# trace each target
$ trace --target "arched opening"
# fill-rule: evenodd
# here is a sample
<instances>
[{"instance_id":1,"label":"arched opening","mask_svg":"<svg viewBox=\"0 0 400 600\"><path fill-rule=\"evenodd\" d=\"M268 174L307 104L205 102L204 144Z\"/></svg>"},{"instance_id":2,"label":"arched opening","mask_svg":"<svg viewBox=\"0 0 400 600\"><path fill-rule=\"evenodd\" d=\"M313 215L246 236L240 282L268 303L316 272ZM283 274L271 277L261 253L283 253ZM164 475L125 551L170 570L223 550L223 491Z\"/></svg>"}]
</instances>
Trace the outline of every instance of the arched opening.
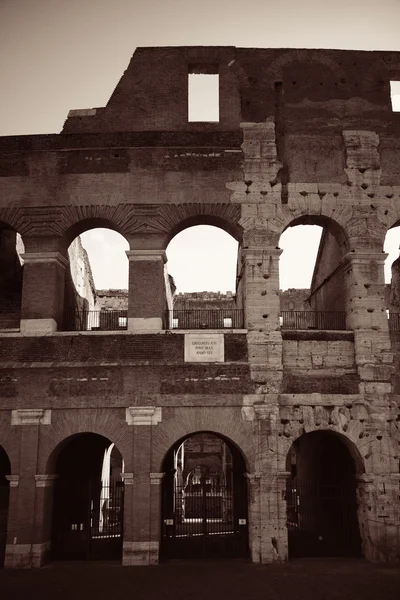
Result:
<instances>
[{"instance_id":1,"label":"arched opening","mask_svg":"<svg viewBox=\"0 0 400 600\"><path fill-rule=\"evenodd\" d=\"M389 320L389 327L391 330L400 331L400 227L397 222L387 233L385 237L384 250L388 255L385 261L385 302L386 310Z\"/></svg>"},{"instance_id":2,"label":"arched opening","mask_svg":"<svg viewBox=\"0 0 400 600\"><path fill-rule=\"evenodd\" d=\"M0 223L0 331L3 330L7 331L20 328L20 323L22 292L23 270L23 261L22 256L25 251L21 236L14 230L3 223Z\"/></svg>"},{"instance_id":3,"label":"arched opening","mask_svg":"<svg viewBox=\"0 0 400 600\"><path fill-rule=\"evenodd\" d=\"M70 331L119 330L127 329L128 291L128 260L125 253L129 248L129 243L121 234L109 227L105 228L102 222L91 221L81 224L81 229L85 227L89 228L73 238L68 248L69 267L66 271L64 306L64 330ZM68 242L72 235L71 230L67 235Z\"/></svg>"},{"instance_id":4,"label":"arched opening","mask_svg":"<svg viewBox=\"0 0 400 600\"><path fill-rule=\"evenodd\" d=\"M4 564L5 553L7 538L8 517L9 499L9 482L6 476L11 474L11 468L8 456L4 449L0 445L0 568L3 568Z\"/></svg>"},{"instance_id":5,"label":"arched opening","mask_svg":"<svg viewBox=\"0 0 400 600\"><path fill-rule=\"evenodd\" d=\"M248 506L245 462L241 453L231 442L219 435L209 432L199 432L178 441L167 454L163 463L164 477L162 487L162 512L160 557L164 560L178 558L235 558L248 556Z\"/></svg>"},{"instance_id":6,"label":"arched opening","mask_svg":"<svg viewBox=\"0 0 400 600\"><path fill-rule=\"evenodd\" d=\"M303 329L336 330L346 329L344 274L341 260L347 249L347 238L339 225L331 220L323 217L305 216L293 221L281 236L279 244L283 251L280 260L280 280L281 326L285 329Z\"/></svg>"},{"instance_id":7,"label":"arched opening","mask_svg":"<svg viewBox=\"0 0 400 600\"><path fill-rule=\"evenodd\" d=\"M59 476L55 482L52 533L52 555L55 560L119 560L122 556L123 524L123 482L121 476L123 469L122 457L116 446L103 436L91 433L84 433L69 438L59 447L55 462L55 473Z\"/></svg>"},{"instance_id":8,"label":"arched opening","mask_svg":"<svg viewBox=\"0 0 400 600\"><path fill-rule=\"evenodd\" d=\"M287 518L289 549L289 557L342 556L361 556L361 541L357 517L356 480L359 464L352 455L347 444L342 440L340 435L330 431L315 431L301 436L293 444L287 456L287 469L290 473L287 488Z\"/></svg>"},{"instance_id":9,"label":"arched opening","mask_svg":"<svg viewBox=\"0 0 400 600\"><path fill-rule=\"evenodd\" d=\"M187 228L178 230L166 249L171 286L171 293L169 305L169 328L188 329L220 329L241 328L243 316L242 303L236 289L238 250L238 242L232 234L232 229L223 228L214 224L197 225L190 220L186 223Z\"/></svg>"}]
</instances>

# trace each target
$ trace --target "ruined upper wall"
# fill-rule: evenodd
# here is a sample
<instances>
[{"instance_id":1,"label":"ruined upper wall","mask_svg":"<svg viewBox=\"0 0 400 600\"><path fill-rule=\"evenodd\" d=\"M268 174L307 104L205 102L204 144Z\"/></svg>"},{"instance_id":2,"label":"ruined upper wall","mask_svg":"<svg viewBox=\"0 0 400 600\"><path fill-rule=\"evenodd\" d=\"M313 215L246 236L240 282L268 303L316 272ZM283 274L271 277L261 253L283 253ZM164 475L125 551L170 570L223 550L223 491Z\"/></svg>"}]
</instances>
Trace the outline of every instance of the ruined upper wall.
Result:
<instances>
[{"instance_id":1,"label":"ruined upper wall","mask_svg":"<svg viewBox=\"0 0 400 600\"><path fill-rule=\"evenodd\" d=\"M385 131L394 124L400 127L400 119L391 113L390 80L400 80L400 52L390 52L331 50L250 49L230 47L166 47L162 48L138 48L105 107L72 111L64 126L63 133L137 131L161 130L168 131L212 131L238 129L240 122L261 122L276 114L280 104L285 107L286 127L294 131L310 132L310 122L317 128L335 130L339 127L357 128L360 123L377 131ZM220 119L218 123L204 123L188 122L188 72L214 72L219 74L220 88Z\"/></svg>"}]
</instances>

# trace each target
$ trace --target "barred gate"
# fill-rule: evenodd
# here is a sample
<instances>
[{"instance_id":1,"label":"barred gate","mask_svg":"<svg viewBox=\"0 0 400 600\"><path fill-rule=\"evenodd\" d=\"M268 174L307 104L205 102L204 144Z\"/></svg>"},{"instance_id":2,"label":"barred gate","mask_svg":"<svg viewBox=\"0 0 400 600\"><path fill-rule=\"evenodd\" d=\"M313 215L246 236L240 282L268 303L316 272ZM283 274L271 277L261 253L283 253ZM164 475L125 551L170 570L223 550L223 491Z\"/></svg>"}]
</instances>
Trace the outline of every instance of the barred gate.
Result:
<instances>
[{"instance_id":1,"label":"barred gate","mask_svg":"<svg viewBox=\"0 0 400 600\"><path fill-rule=\"evenodd\" d=\"M361 556L361 544L357 519L356 506L355 482L349 479L340 482L300 481L295 476L288 480L286 492L287 508L287 521L290 557Z\"/></svg>"},{"instance_id":2,"label":"barred gate","mask_svg":"<svg viewBox=\"0 0 400 600\"><path fill-rule=\"evenodd\" d=\"M124 487L122 480L112 480L105 486L99 481L90 480L85 482L61 478L56 483L54 509L52 552L53 558L60 560L108 560L119 559L122 554L123 528Z\"/></svg>"},{"instance_id":3,"label":"barred gate","mask_svg":"<svg viewBox=\"0 0 400 600\"><path fill-rule=\"evenodd\" d=\"M248 557L247 489L244 473L231 473L226 476L222 473L211 473L201 476L200 480L189 485L179 484L175 473L167 474L163 482L162 538L161 557L167 559Z\"/></svg>"}]
</instances>

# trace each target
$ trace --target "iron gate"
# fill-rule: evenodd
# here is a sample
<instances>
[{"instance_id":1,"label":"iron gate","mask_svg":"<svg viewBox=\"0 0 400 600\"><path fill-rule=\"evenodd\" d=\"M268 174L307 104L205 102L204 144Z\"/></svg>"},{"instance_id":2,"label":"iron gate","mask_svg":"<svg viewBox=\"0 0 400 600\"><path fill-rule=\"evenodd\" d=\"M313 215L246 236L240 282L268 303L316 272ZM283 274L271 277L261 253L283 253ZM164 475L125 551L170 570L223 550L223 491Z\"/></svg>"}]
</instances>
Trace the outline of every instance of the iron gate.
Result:
<instances>
[{"instance_id":1,"label":"iron gate","mask_svg":"<svg viewBox=\"0 0 400 600\"><path fill-rule=\"evenodd\" d=\"M179 482L175 473L167 474L163 483L162 538L161 557L165 559L198 558L248 557L247 490L244 474L232 472L228 475L213 473L204 475L189 485Z\"/></svg>"},{"instance_id":2,"label":"iron gate","mask_svg":"<svg viewBox=\"0 0 400 600\"><path fill-rule=\"evenodd\" d=\"M55 559L68 560L106 560L119 559L122 553L123 525L124 487L122 480L112 480L106 485L92 480L85 482L60 478L56 483L54 511L52 554Z\"/></svg>"},{"instance_id":3,"label":"iron gate","mask_svg":"<svg viewBox=\"0 0 400 600\"><path fill-rule=\"evenodd\" d=\"M286 497L287 503L287 521L290 557L335 556L360 556L361 548L356 509L355 481L345 480L333 483L316 481L311 482L300 481L295 477L288 480Z\"/></svg>"}]
</instances>

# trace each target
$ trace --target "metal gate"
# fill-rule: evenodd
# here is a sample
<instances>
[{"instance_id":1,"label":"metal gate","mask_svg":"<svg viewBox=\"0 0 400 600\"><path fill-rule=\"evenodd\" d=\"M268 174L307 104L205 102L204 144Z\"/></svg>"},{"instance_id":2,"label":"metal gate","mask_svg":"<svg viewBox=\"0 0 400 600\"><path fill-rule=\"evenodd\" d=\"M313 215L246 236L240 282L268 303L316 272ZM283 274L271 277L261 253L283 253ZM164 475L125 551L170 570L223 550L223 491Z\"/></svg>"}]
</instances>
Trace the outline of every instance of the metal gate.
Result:
<instances>
[{"instance_id":1,"label":"metal gate","mask_svg":"<svg viewBox=\"0 0 400 600\"><path fill-rule=\"evenodd\" d=\"M56 482L54 512L52 553L55 559L66 560L105 560L120 559L122 552L123 524L124 486L122 480L111 480L108 485L104 485L100 482L92 480L85 482L61 478Z\"/></svg>"},{"instance_id":2,"label":"metal gate","mask_svg":"<svg viewBox=\"0 0 400 600\"><path fill-rule=\"evenodd\" d=\"M176 473L167 474L163 483L162 538L161 555L163 559L248 557L247 490L244 473L207 473L203 471L200 477L194 477L185 485L177 480Z\"/></svg>"},{"instance_id":3,"label":"metal gate","mask_svg":"<svg viewBox=\"0 0 400 600\"><path fill-rule=\"evenodd\" d=\"M356 505L355 482L351 479L333 483L316 481L311 482L300 481L295 477L288 480L286 497L287 503L287 521L290 557L335 556L361 556L361 546L357 518Z\"/></svg>"}]
</instances>

